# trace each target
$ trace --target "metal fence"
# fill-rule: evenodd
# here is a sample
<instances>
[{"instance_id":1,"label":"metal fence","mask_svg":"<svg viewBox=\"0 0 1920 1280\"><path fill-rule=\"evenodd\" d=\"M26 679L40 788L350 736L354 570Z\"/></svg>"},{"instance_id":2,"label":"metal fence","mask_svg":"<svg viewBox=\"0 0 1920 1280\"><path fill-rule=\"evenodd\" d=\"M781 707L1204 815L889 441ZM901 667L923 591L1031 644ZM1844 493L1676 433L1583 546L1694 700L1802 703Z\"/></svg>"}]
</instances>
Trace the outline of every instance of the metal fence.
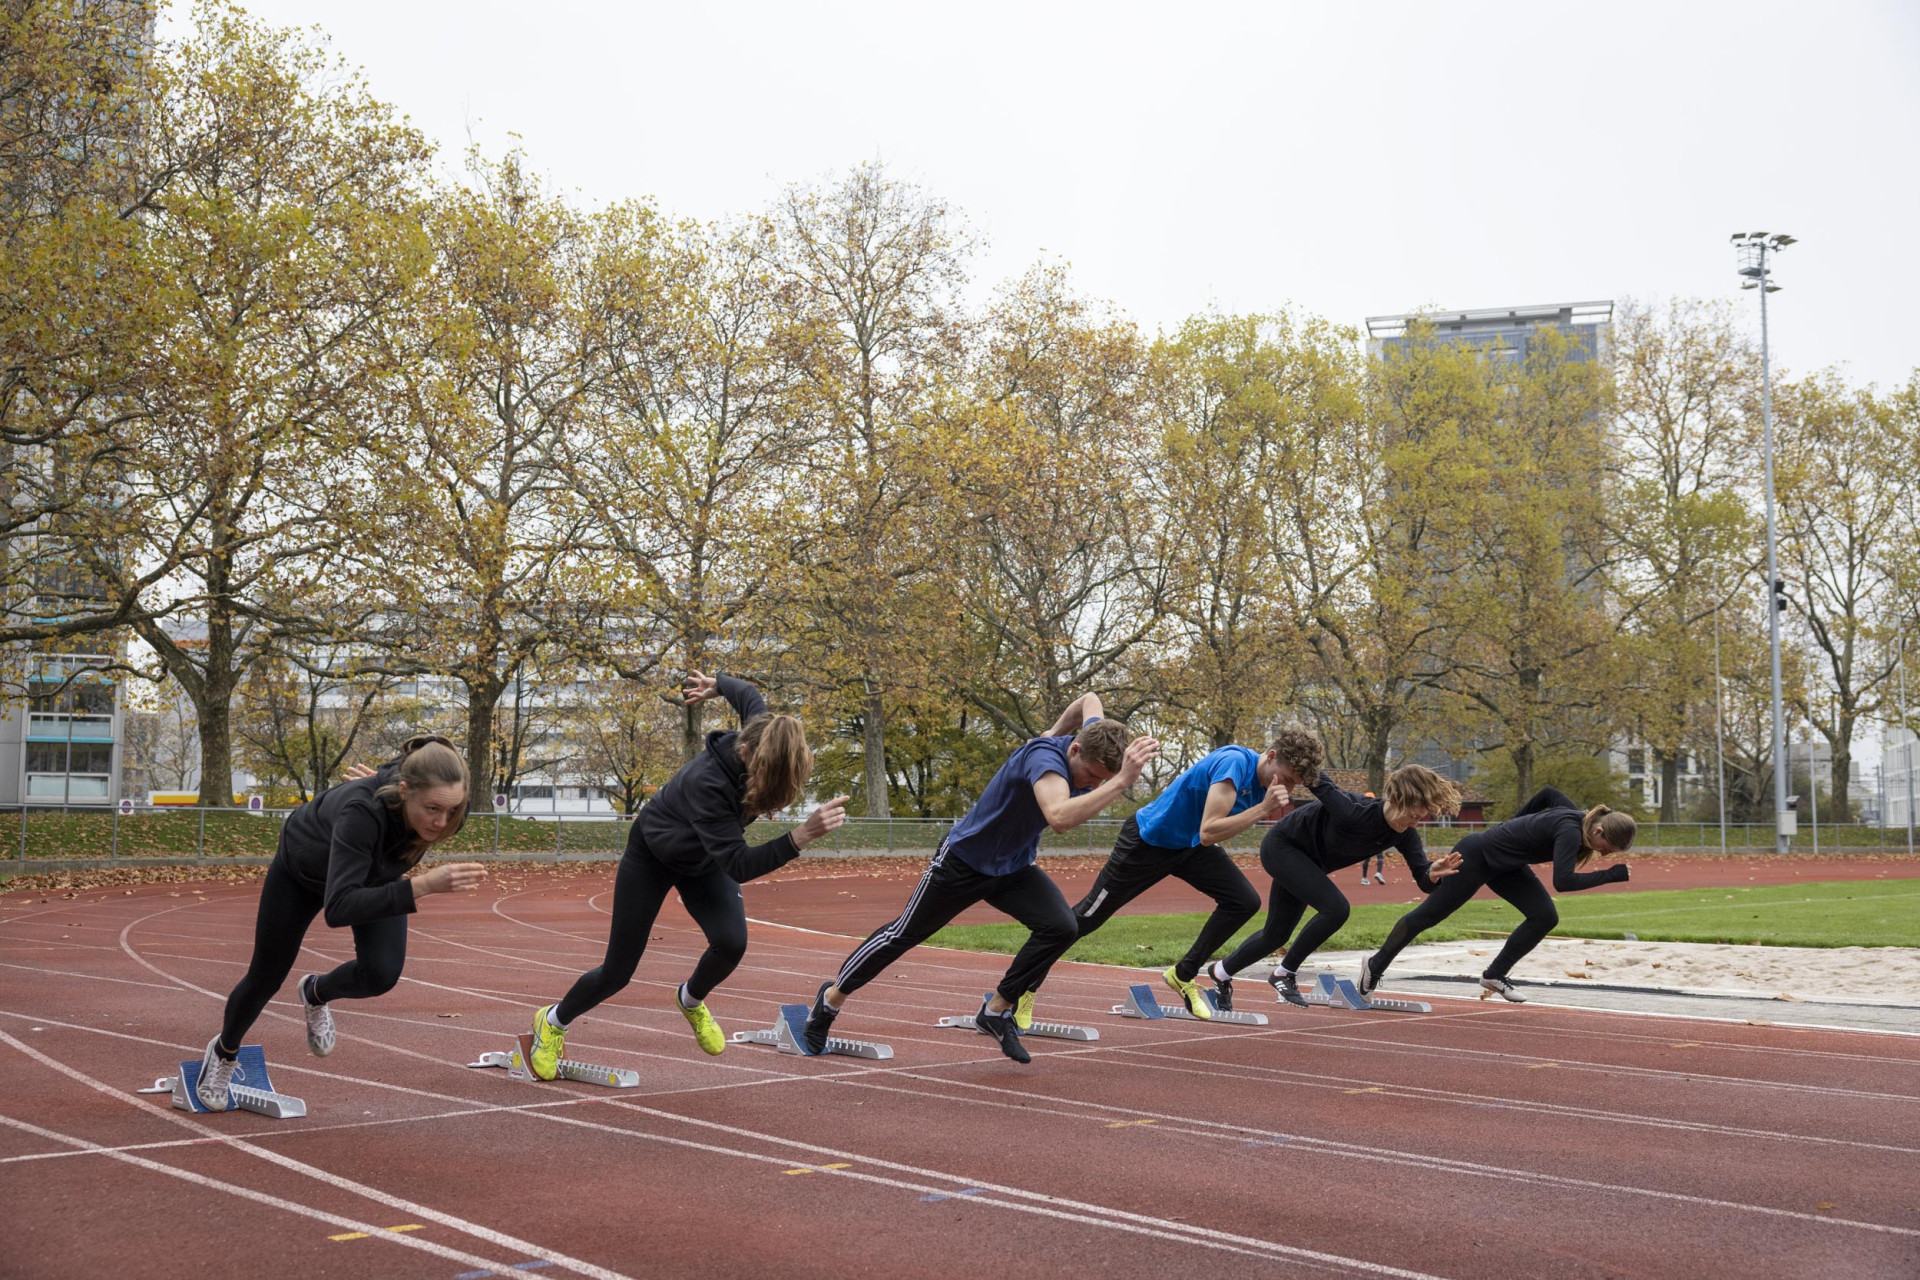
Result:
<instances>
[{"instance_id":1,"label":"metal fence","mask_svg":"<svg viewBox=\"0 0 1920 1280\"><path fill-rule=\"evenodd\" d=\"M0 870L54 870L117 865L262 865L272 857L287 810L135 807L132 812L97 807L29 804L0 817ZM475 812L457 835L434 850L436 856L507 862L613 861L625 850L630 820L622 818ZM929 855L952 824L949 819L850 819L842 828L808 847L804 856ZM1634 853L1772 853L1774 845L1771 823L1729 824L1724 833L1717 823L1641 823ZM1794 840L1791 852L1910 852L1909 830L1857 824L1807 825ZM1089 822L1066 834L1044 833L1042 854L1103 855L1112 847L1123 819L1107 818ZM1421 828L1426 847L1440 851L1489 824L1433 824ZM1254 853L1265 830L1255 825L1227 844L1235 852ZM754 824L748 840L770 839L795 823L770 821Z\"/></svg>"}]
</instances>

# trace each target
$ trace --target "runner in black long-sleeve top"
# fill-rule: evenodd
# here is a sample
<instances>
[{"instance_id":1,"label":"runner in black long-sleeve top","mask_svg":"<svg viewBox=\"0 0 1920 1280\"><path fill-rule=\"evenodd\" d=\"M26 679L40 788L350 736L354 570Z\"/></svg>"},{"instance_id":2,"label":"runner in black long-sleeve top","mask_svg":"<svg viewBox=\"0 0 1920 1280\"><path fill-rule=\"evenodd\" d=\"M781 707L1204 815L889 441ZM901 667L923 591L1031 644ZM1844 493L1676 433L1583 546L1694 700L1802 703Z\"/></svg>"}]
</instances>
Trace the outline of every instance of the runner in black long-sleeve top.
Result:
<instances>
[{"instance_id":1,"label":"runner in black long-sleeve top","mask_svg":"<svg viewBox=\"0 0 1920 1280\"><path fill-rule=\"evenodd\" d=\"M1287 814L1268 833L1261 845L1261 863L1273 879L1270 904L1265 925L1223 961L1214 962L1209 971L1217 985L1230 990L1230 978L1286 945L1306 906L1317 912L1295 939L1269 980L1282 1000L1305 1007L1307 1002L1298 990L1297 973L1308 957L1347 922L1351 907L1329 874L1392 848L1398 849L1422 892L1433 893L1437 882L1454 874L1460 860L1452 854L1432 864L1426 857L1416 823L1459 812L1459 794L1453 784L1430 769L1412 764L1395 771L1386 781L1384 801L1343 791L1323 772L1309 789L1316 799Z\"/></svg>"},{"instance_id":2,"label":"runner in black long-sleeve top","mask_svg":"<svg viewBox=\"0 0 1920 1280\"><path fill-rule=\"evenodd\" d=\"M673 888L709 943L689 978L677 988L676 1005L690 1023L701 1050L716 1055L724 1051L725 1035L704 1004L705 996L734 970L747 948L746 916L739 885L792 861L806 845L842 825L847 797L839 796L816 808L801 826L761 844L748 846L743 832L757 818L785 807L798 797L811 771L812 759L799 720L787 715L768 715L760 691L744 680L692 671L683 696L688 704L724 696L740 717L741 729L708 733L706 749L686 764L644 805L633 823L616 878L609 939L603 964L579 977L562 1000L534 1012L531 1068L540 1079L553 1079L564 1051L564 1032L573 1020L623 989L631 980L667 892Z\"/></svg>"},{"instance_id":3,"label":"runner in black long-sleeve top","mask_svg":"<svg viewBox=\"0 0 1920 1280\"><path fill-rule=\"evenodd\" d=\"M299 985L310 1052L323 1057L335 1048L336 1034L328 1003L334 1000L381 996L397 983L404 963L408 915L416 910L419 898L435 893L476 888L486 871L476 863L445 864L415 877L406 876L431 846L454 835L463 823L469 798L466 763L444 738L428 735L410 739L397 759L327 790L289 814L264 879L249 969L227 999L222 1030L207 1046L195 1094L210 1111L228 1110L236 1056L247 1032L291 971L313 917L323 913L330 928L351 927L356 957L323 975L308 975Z\"/></svg>"},{"instance_id":4,"label":"runner in black long-sleeve top","mask_svg":"<svg viewBox=\"0 0 1920 1280\"><path fill-rule=\"evenodd\" d=\"M1525 917L1480 979L1483 990L1517 1003L1526 1000L1506 977L1510 971L1558 922L1557 910L1529 864L1552 862L1554 891L1571 892L1629 879L1629 867L1623 862L1593 873L1578 870L1596 854L1624 853L1630 848L1637 828L1632 817L1601 805L1583 812L1571 799L1550 786L1537 792L1512 818L1457 842L1460 871L1395 924L1381 948L1361 966L1360 987L1363 994L1372 990L1398 953L1420 933L1442 921L1463 905L1484 885L1521 910Z\"/></svg>"}]
</instances>

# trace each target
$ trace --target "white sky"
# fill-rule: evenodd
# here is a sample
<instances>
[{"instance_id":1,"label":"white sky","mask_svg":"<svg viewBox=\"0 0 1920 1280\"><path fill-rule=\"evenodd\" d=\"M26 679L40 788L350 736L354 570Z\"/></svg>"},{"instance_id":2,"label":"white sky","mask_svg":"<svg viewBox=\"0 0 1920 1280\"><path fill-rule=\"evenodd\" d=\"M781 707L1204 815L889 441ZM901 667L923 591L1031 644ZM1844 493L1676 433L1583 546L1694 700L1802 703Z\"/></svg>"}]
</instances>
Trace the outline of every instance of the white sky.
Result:
<instances>
[{"instance_id":1,"label":"white sky","mask_svg":"<svg viewBox=\"0 0 1920 1280\"><path fill-rule=\"evenodd\" d=\"M912 4L455 3L423 0L253 0L248 9L274 25L321 25L350 62L457 160L469 134L492 152L519 134L537 169L593 202L644 194L670 213L712 219L760 208L781 189L875 157L959 207L988 242L975 274L989 284L1016 275L1044 254L1068 260L1083 291L1114 301L1152 330L1200 309L1304 308L1343 323L1424 306L1454 309L1607 298L1740 297L1727 235L1736 230L1788 231L1802 240L1782 257L1772 316L1773 352L1790 372L1844 363L1854 381L1900 384L1920 362L1920 310L1904 255L1913 245L1920 180L1920 5L1711 3L1216 5ZM184 13L177 1L162 34L179 34Z\"/></svg>"}]
</instances>

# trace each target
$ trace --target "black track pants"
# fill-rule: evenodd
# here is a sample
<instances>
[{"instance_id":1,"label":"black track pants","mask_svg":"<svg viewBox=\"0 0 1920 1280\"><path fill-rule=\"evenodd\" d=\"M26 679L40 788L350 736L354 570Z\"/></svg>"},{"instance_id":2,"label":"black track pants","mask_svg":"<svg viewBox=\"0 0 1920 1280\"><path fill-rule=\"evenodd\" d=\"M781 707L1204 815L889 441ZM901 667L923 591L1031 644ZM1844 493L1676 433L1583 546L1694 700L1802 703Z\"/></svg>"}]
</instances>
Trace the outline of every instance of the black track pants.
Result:
<instances>
[{"instance_id":1,"label":"black track pants","mask_svg":"<svg viewBox=\"0 0 1920 1280\"><path fill-rule=\"evenodd\" d=\"M1129 817L1108 860L1087 895L1072 909L1082 938L1099 928L1125 905L1168 876L1176 877L1215 900L1216 906L1187 953L1175 966L1177 976L1190 982L1202 967L1259 909L1259 895L1225 850L1216 844L1172 850L1141 841L1135 820ZM1049 967L1058 955L1046 959Z\"/></svg>"},{"instance_id":2,"label":"black track pants","mask_svg":"<svg viewBox=\"0 0 1920 1280\"><path fill-rule=\"evenodd\" d=\"M1261 864L1273 879L1267 915L1261 929L1243 942L1222 964L1230 974L1243 971L1286 945L1306 908L1311 907L1316 913L1292 944L1280 962L1283 967L1296 973L1309 957L1348 921L1350 913L1349 901L1333 883L1329 875L1305 850L1285 839L1270 836L1261 844Z\"/></svg>"},{"instance_id":3,"label":"black track pants","mask_svg":"<svg viewBox=\"0 0 1920 1280\"><path fill-rule=\"evenodd\" d=\"M687 981L689 994L700 1002L735 970L747 948L747 926L740 884L718 867L696 875L677 873L656 859L641 841L636 827L617 871L607 950L602 964L576 980L554 1013L563 1026L616 994L631 981L668 891L677 890L684 907L704 932L708 945Z\"/></svg>"},{"instance_id":4,"label":"black track pants","mask_svg":"<svg viewBox=\"0 0 1920 1280\"><path fill-rule=\"evenodd\" d=\"M220 1039L224 1047L237 1050L259 1015L293 970L307 929L324 908L322 894L304 888L276 857L265 875L257 914L254 947L248 970L227 1000ZM368 998L387 993L398 981L404 964L407 933L406 916L396 915L352 925L355 957L318 978L317 995L321 1001Z\"/></svg>"},{"instance_id":5,"label":"black track pants","mask_svg":"<svg viewBox=\"0 0 1920 1280\"><path fill-rule=\"evenodd\" d=\"M1484 885L1521 911L1524 917L1482 976L1503 977L1558 924L1558 914L1550 894L1529 868L1490 873L1483 859L1470 848L1470 836L1457 846L1463 857L1458 871L1439 880L1433 892L1420 904L1396 922L1379 951L1368 961L1376 975L1384 973L1398 953L1421 933L1451 916Z\"/></svg>"},{"instance_id":6,"label":"black track pants","mask_svg":"<svg viewBox=\"0 0 1920 1280\"><path fill-rule=\"evenodd\" d=\"M1038 866L1029 866L1005 876L985 875L949 852L944 839L899 916L869 936L844 962L834 984L848 994L871 982L893 962L924 941L968 907L982 901L1028 927L1031 935L1010 965L996 991L1010 1003L1034 988L1046 969L1078 937L1074 917L1058 887Z\"/></svg>"}]
</instances>

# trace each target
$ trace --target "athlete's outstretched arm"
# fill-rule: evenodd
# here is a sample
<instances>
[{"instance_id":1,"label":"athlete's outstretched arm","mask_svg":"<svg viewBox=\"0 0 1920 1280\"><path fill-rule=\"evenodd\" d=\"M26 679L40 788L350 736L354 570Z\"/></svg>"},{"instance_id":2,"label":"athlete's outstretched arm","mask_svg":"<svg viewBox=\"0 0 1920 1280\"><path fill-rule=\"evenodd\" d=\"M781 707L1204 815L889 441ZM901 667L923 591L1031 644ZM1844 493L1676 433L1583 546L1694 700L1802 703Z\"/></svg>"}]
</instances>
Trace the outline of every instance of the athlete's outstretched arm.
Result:
<instances>
[{"instance_id":1,"label":"athlete's outstretched arm","mask_svg":"<svg viewBox=\"0 0 1920 1280\"><path fill-rule=\"evenodd\" d=\"M1097 694L1090 692L1082 695L1069 704L1043 736L1058 736L1077 731L1089 720L1101 717L1104 713L1102 701Z\"/></svg>"}]
</instances>

